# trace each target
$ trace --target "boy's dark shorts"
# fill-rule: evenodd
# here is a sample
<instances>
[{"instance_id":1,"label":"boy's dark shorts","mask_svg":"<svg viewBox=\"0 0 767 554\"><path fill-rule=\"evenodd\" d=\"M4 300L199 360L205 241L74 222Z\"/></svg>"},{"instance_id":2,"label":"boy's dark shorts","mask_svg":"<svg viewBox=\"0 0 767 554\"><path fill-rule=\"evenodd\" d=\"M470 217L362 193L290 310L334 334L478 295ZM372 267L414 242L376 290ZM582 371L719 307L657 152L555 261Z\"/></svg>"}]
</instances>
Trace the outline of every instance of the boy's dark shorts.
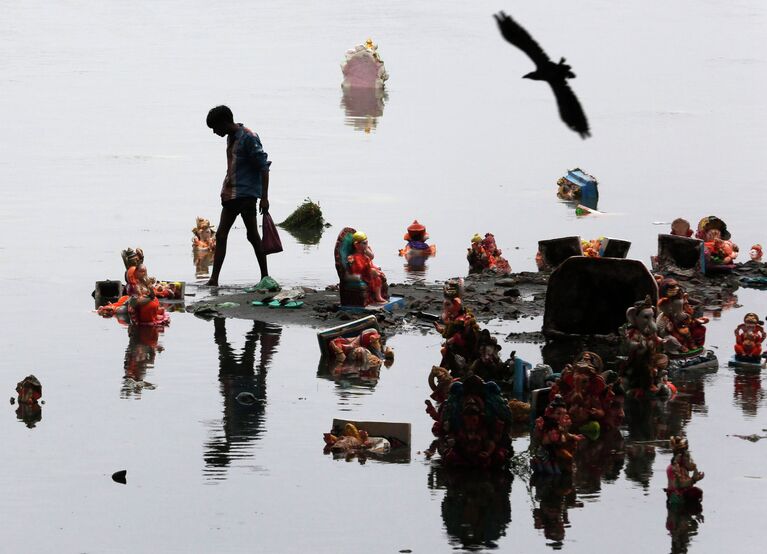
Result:
<instances>
[{"instance_id":1,"label":"boy's dark shorts","mask_svg":"<svg viewBox=\"0 0 767 554\"><path fill-rule=\"evenodd\" d=\"M257 210L258 198L252 197L245 197L222 201L222 207L226 210L236 214L249 215Z\"/></svg>"}]
</instances>

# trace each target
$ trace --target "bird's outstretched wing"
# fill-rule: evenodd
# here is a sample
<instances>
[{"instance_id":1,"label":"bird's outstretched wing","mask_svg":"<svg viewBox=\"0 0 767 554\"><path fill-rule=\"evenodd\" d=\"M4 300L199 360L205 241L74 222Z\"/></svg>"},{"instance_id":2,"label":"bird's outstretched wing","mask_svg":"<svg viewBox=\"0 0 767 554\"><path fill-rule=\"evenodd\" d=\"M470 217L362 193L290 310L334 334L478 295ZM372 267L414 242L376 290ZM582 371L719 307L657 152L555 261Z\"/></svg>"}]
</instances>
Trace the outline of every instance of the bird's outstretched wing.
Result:
<instances>
[{"instance_id":1,"label":"bird's outstretched wing","mask_svg":"<svg viewBox=\"0 0 767 554\"><path fill-rule=\"evenodd\" d=\"M503 36L506 40L526 53L537 66L544 65L551 60L535 40L529 34L526 30L517 23L509 16L503 12L494 15Z\"/></svg>"},{"instance_id":2,"label":"bird's outstretched wing","mask_svg":"<svg viewBox=\"0 0 767 554\"><path fill-rule=\"evenodd\" d=\"M585 114L576 96L565 80L548 81L556 98L561 119L565 122L570 129L579 133L581 137L585 139L590 136L588 122Z\"/></svg>"}]
</instances>

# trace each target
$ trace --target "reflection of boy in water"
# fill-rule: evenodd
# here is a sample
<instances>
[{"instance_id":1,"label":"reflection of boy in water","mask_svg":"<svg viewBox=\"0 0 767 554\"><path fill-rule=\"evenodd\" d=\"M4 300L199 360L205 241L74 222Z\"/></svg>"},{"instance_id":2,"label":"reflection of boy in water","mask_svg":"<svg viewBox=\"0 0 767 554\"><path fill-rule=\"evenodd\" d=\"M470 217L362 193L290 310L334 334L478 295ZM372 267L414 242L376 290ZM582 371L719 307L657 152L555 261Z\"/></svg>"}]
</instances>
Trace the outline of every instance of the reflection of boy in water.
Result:
<instances>
[{"instance_id":1,"label":"reflection of boy in water","mask_svg":"<svg viewBox=\"0 0 767 554\"><path fill-rule=\"evenodd\" d=\"M253 328L245 335L245 344L240 354L236 353L227 339L225 318L214 318L214 341L218 347L220 368L219 373L220 390L224 400L223 437L219 432L206 444L205 465L216 467L227 467L233 458L243 457L242 446L254 440L261 433L262 421L266 402L266 370L279 343L281 328L269 327L264 322L253 321ZM239 394L245 392L252 394L257 401L248 404L242 403L236 399ZM256 346L259 340L261 344L257 375L255 368L255 354Z\"/></svg>"}]
</instances>

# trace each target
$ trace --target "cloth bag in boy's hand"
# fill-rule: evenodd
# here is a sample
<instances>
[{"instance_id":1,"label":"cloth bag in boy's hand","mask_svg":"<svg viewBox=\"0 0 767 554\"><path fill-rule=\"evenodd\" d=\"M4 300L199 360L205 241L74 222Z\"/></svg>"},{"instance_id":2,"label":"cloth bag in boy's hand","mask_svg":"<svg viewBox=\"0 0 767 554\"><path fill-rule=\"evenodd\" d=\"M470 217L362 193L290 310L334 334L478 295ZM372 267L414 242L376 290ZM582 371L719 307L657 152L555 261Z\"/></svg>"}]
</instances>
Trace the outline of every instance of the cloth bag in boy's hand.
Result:
<instances>
[{"instance_id":1,"label":"cloth bag in boy's hand","mask_svg":"<svg viewBox=\"0 0 767 554\"><path fill-rule=\"evenodd\" d=\"M263 213L262 226L263 233L262 246L265 254L267 255L281 252L283 249L276 226L273 221L269 213Z\"/></svg>"}]
</instances>

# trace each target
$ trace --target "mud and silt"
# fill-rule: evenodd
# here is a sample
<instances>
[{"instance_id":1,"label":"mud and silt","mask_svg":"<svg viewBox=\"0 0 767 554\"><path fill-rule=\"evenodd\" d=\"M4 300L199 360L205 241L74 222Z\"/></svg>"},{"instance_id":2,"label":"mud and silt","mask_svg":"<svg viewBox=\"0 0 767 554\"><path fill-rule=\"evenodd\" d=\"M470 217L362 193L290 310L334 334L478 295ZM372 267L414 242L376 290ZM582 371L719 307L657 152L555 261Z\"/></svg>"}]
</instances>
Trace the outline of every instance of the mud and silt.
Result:
<instances>
[{"instance_id":1,"label":"mud and silt","mask_svg":"<svg viewBox=\"0 0 767 554\"><path fill-rule=\"evenodd\" d=\"M198 289L196 297L202 299L186 306L188 311L203 317L221 316L231 318L264 320L277 324L305 325L318 328L327 328L373 313L377 314L381 324L388 335L412 329L433 330L433 322L441 315L443 298L443 282L393 283L389 285L391 295L404 297L406 305L391 312L375 310L357 313L340 310L337 285L329 285L324 291L304 287L303 306L296 309L253 306L251 301L264 299L272 294L264 292L246 292L242 289ZM480 324L496 320L511 321L540 317L544 314L546 294L550 272L524 272L501 275L487 271L465 277L463 300L465 306L471 310ZM710 276L676 277L689 296L691 303L701 311L714 312L737 306L735 292L741 286L740 277L767 277L767 263L748 262L740 265L731 273ZM544 336L538 331L511 332L506 338L511 342L544 342Z\"/></svg>"}]
</instances>

